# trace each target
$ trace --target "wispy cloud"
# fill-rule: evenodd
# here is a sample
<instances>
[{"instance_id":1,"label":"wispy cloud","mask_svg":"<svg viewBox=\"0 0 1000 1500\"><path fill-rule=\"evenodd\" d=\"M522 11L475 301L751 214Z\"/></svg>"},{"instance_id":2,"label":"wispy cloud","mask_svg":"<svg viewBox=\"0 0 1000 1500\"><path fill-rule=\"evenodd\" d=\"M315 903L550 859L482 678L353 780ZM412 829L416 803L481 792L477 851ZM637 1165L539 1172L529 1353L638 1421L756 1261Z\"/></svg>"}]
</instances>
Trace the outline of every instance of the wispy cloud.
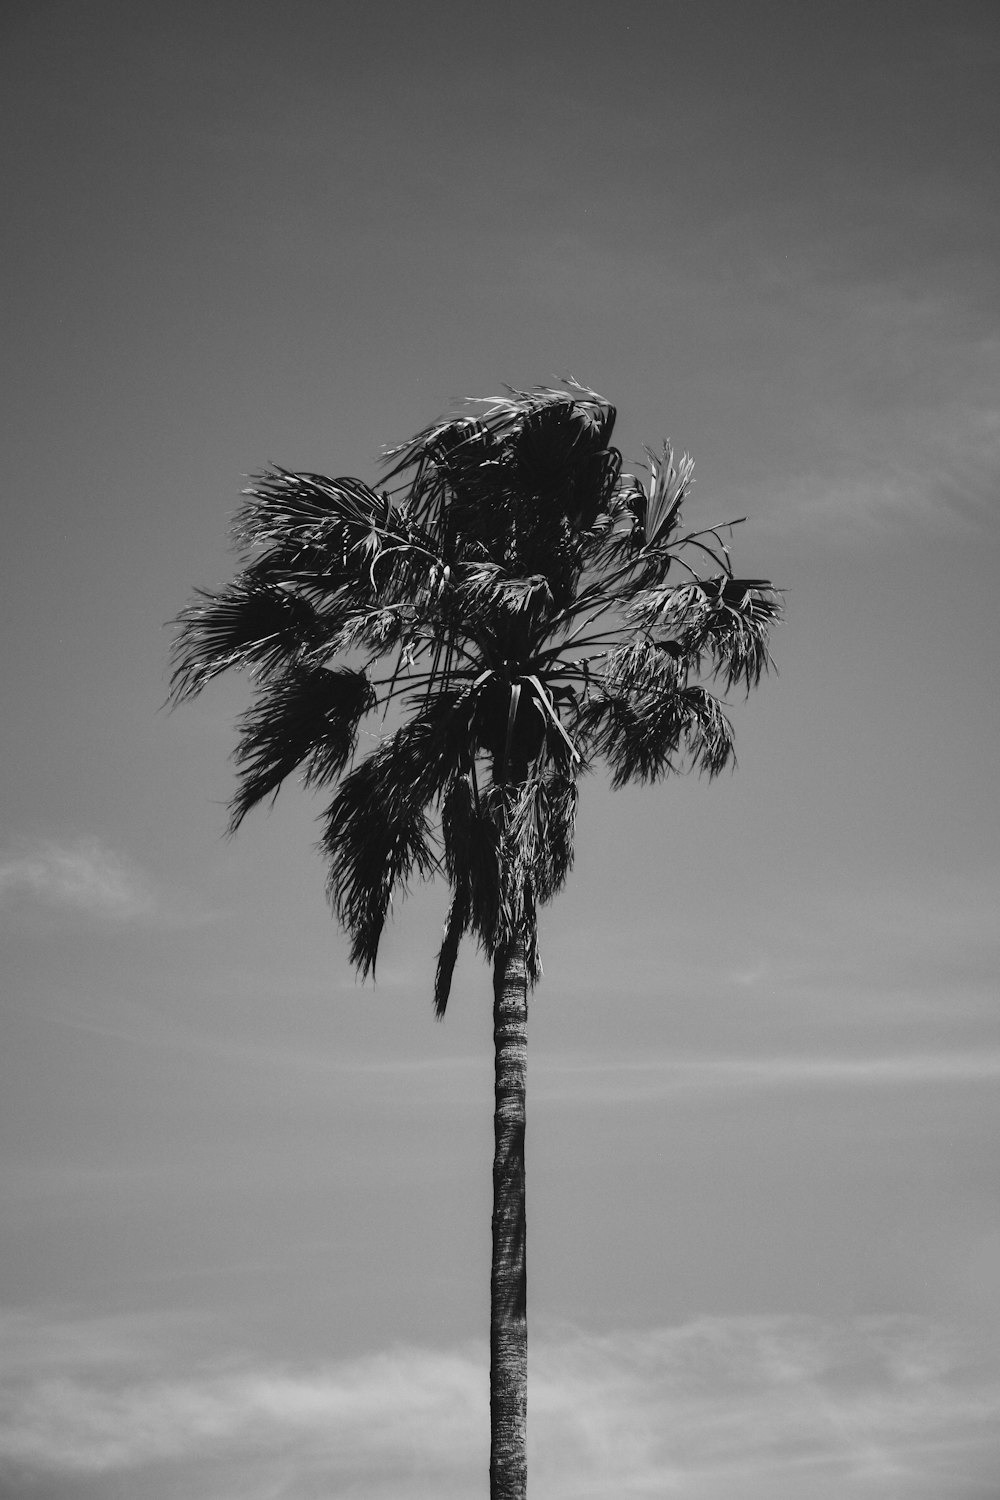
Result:
<instances>
[{"instance_id":1,"label":"wispy cloud","mask_svg":"<svg viewBox=\"0 0 1000 1500\"><path fill-rule=\"evenodd\" d=\"M784 529L790 524L849 544L869 536L898 534L900 525L912 522L936 535L955 533L973 535L981 531L992 510L1000 467L1000 411L991 401L998 373L995 369L989 378L995 383L988 394L971 379L956 399L884 416L881 431L874 431L871 419L843 420L854 428L849 437L828 440L829 455L825 467L800 469L777 484L764 485L746 501L746 508L763 525Z\"/></svg>"},{"instance_id":2,"label":"wispy cloud","mask_svg":"<svg viewBox=\"0 0 1000 1500\"><path fill-rule=\"evenodd\" d=\"M1000 1047L960 1051L732 1055L671 1052L641 1056L536 1052L530 1063L530 1090L534 1104L570 1103L592 1105L700 1097L706 1101L736 1093L809 1089L887 1089L956 1084L992 1083L1000 1080ZM419 1097L438 1108L444 1099L454 1103L480 1103L491 1076L489 1058L474 1055L412 1060L338 1059L300 1050L268 1047L239 1053L318 1080L326 1091L333 1076L340 1091L355 1085L367 1100L381 1084L388 1099L411 1105Z\"/></svg>"},{"instance_id":3,"label":"wispy cloud","mask_svg":"<svg viewBox=\"0 0 1000 1500\"><path fill-rule=\"evenodd\" d=\"M962 1050L769 1053L659 1052L629 1053L535 1051L528 1064L531 1106L604 1107L646 1102L720 1104L738 1095L824 1090L897 1090L998 1083L1000 1079L1000 1047L990 1045ZM270 1040L264 1042L176 1028L171 1034L155 1033L147 1041L211 1057L230 1068L249 1068L257 1091L265 1074L275 1079L293 1078L296 1098L338 1099L342 1106L389 1109L482 1107L492 1088L492 1062L487 1054L455 1054L407 1059L377 1058L361 1051L347 1055ZM109 1026L91 1028L112 1035L134 1035L131 1031Z\"/></svg>"},{"instance_id":4,"label":"wispy cloud","mask_svg":"<svg viewBox=\"0 0 1000 1500\"><path fill-rule=\"evenodd\" d=\"M906 1500L942 1495L982 1495L999 1461L1000 1361L957 1332L906 1318L866 1318L837 1323L804 1317L703 1319L681 1327L590 1337L578 1333L535 1339L531 1353L529 1442L533 1494L542 1500L679 1494L691 1500L758 1500L798 1496ZM8 1320L0 1443L0 1470L49 1478L45 1494L60 1495L59 1483L121 1474L148 1500L184 1493L221 1500L310 1500L322 1493L451 1500L481 1485L487 1443L485 1350L469 1346L446 1350L404 1348L305 1369L248 1360L179 1365L175 1336L158 1349L151 1324L130 1342L121 1324L58 1328L24 1317Z\"/></svg>"},{"instance_id":5,"label":"wispy cloud","mask_svg":"<svg viewBox=\"0 0 1000 1500\"><path fill-rule=\"evenodd\" d=\"M536 1058L533 1067L535 1100L553 1102L608 1103L737 1092L810 1088L885 1088L955 1083L992 1082L1000 1080L1000 1048L979 1051L845 1055L670 1056L629 1059L593 1058Z\"/></svg>"},{"instance_id":6,"label":"wispy cloud","mask_svg":"<svg viewBox=\"0 0 1000 1500\"><path fill-rule=\"evenodd\" d=\"M51 909L81 913L111 920L126 921L152 914L156 905L148 881L141 871L96 839L90 838L63 844L41 841L0 852L0 905L9 905L20 900L36 901Z\"/></svg>"},{"instance_id":7,"label":"wispy cloud","mask_svg":"<svg viewBox=\"0 0 1000 1500\"><path fill-rule=\"evenodd\" d=\"M685 994L697 997L697 1004L754 1006L754 1031L769 1017L787 1028L790 1017L856 1032L859 1026L880 1031L891 1021L940 1021L953 1029L959 1016L995 1023L1000 937L995 915L1000 903L1000 871L991 867L959 876L921 870L887 879L877 870L868 874L861 863L849 868L850 878L791 879L772 886L758 904L746 896L748 918L730 932L720 932L702 912L693 912L684 944L653 940L649 934L659 918L651 902L611 928L577 920L561 937L562 949L552 967L552 985L596 992L613 964L628 972L632 993L660 997ZM910 1048L919 1048L911 1030Z\"/></svg>"},{"instance_id":8,"label":"wispy cloud","mask_svg":"<svg viewBox=\"0 0 1000 1500\"><path fill-rule=\"evenodd\" d=\"M65 841L43 839L25 840L0 849L0 912L41 912L110 924L147 923L171 927L199 927L215 919L212 912L194 904L189 895L162 889L136 862L94 836Z\"/></svg>"},{"instance_id":9,"label":"wispy cloud","mask_svg":"<svg viewBox=\"0 0 1000 1500\"><path fill-rule=\"evenodd\" d=\"M749 514L757 531L829 540L847 548L914 529L928 535L980 533L990 523L1000 471L1000 342L979 310L978 295L993 271L985 252L963 279L933 264L908 283L873 266L865 239L846 227L837 238L806 233L795 217L763 226L756 207L712 228L712 241L741 244L740 277L722 275L713 247L689 239L685 267L640 243L609 252L603 243L562 235L554 244L530 247L525 276L533 294L590 306L602 288L652 310L672 332L676 350L716 350L720 357L710 364L712 388L740 463L727 478L712 454L695 455L712 475L710 492L696 489L691 517L718 519ZM763 349L783 348L783 364L759 380Z\"/></svg>"},{"instance_id":10,"label":"wispy cloud","mask_svg":"<svg viewBox=\"0 0 1000 1500\"><path fill-rule=\"evenodd\" d=\"M756 520L816 530L846 541L883 532L898 536L901 522L937 533L979 531L991 518L1000 468L1000 339L983 329L952 286L937 295L862 276L830 279L821 251L811 267L804 257L802 282L789 297L786 314L801 324L804 351L796 362L799 391L789 392L790 403L809 400L801 414L803 443L797 464L793 447L778 470L747 489L746 507Z\"/></svg>"}]
</instances>

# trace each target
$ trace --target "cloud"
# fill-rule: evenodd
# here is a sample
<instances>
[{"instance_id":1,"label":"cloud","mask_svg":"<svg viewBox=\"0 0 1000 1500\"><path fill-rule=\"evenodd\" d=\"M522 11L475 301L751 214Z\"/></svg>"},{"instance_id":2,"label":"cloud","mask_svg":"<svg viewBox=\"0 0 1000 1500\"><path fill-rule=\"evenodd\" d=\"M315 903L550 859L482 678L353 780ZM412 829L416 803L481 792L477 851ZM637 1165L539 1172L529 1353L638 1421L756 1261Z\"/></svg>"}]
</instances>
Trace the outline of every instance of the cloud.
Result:
<instances>
[{"instance_id":1,"label":"cloud","mask_svg":"<svg viewBox=\"0 0 1000 1500\"><path fill-rule=\"evenodd\" d=\"M14 1314L6 1319L0 1401L0 1470L85 1476L140 1471L155 1465L220 1465L231 1476L232 1494L271 1494L266 1476L282 1469L290 1449L303 1469L344 1476L379 1468L383 1477L422 1467L431 1472L472 1462L482 1443L487 1395L483 1362L466 1349L451 1351L400 1349L306 1370L240 1361L207 1361L179 1371L174 1335L166 1332L161 1344L149 1322L139 1323L132 1337L124 1319L65 1326ZM227 1484L211 1495L231 1493Z\"/></svg>"},{"instance_id":2,"label":"cloud","mask_svg":"<svg viewBox=\"0 0 1000 1500\"><path fill-rule=\"evenodd\" d=\"M1000 1083L1000 1048L991 1046L943 1051L773 1053L649 1052L643 1054L534 1051L529 1060L530 1107L602 1108L646 1103L727 1104L736 1096L824 1090L866 1091L965 1086ZM341 1107L389 1110L480 1108L492 1092L492 1060L487 1053L404 1060L372 1059L368 1054L333 1054L314 1048L207 1035L193 1029L157 1039L157 1044L178 1047L238 1068L251 1067L254 1089L259 1092L263 1075L293 1077L296 1098L337 1099Z\"/></svg>"},{"instance_id":3,"label":"cloud","mask_svg":"<svg viewBox=\"0 0 1000 1500\"><path fill-rule=\"evenodd\" d=\"M714 222L709 246L691 229L683 262L634 241L610 253L604 243L569 234L526 250L525 280L533 295L593 307L613 285L616 296L656 313L651 326L670 328L676 361L689 361L688 381L703 381L735 461L727 472L723 453L695 452L704 492L696 487L689 521L750 515L755 535L828 540L843 548L916 532L928 537L981 535L992 520L1000 468L1000 341L978 303L983 286L991 286L992 267L985 253L957 279L951 267L925 266L919 278L901 280L895 256L881 271L850 226L831 240L829 227L806 231L796 214L779 222L763 221L757 204L723 223ZM719 262L717 245L727 242L741 245L741 274L734 279ZM769 352L781 348L782 358L760 377ZM684 432L671 431L682 447Z\"/></svg>"},{"instance_id":4,"label":"cloud","mask_svg":"<svg viewBox=\"0 0 1000 1500\"><path fill-rule=\"evenodd\" d=\"M808 1317L704 1318L684 1326L592 1336L574 1332L535 1338L531 1350L529 1448L535 1500L682 1495L688 1500L789 1500L799 1496L907 1500L953 1493L986 1496L999 1461L1000 1361L971 1337L912 1318L859 1318L838 1323ZM328 1493L449 1500L481 1488L488 1445L486 1351L469 1345L449 1350L402 1348L308 1368L232 1359L225 1363L181 1359L175 1330L158 1344L151 1324L130 1341L124 1324L60 1327L23 1316L8 1319L0 1435L0 1494L5 1473L48 1479L46 1493L57 1498L95 1476L126 1477L132 1493L156 1500L183 1494L197 1500L309 1500Z\"/></svg>"},{"instance_id":5,"label":"cloud","mask_svg":"<svg viewBox=\"0 0 1000 1500\"><path fill-rule=\"evenodd\" d=\"M856 1055L670 1056L635 1059L536 1058L533 1064L533 1098L540 1102L617 1103L689 1095L825 1087L837 1088L918 1086L932 1084L994 1082L1000 1079L1000 1048L963 1052Z\"/></svg>"},{"instance_id":6,"label":"cloud","mask_svg":"<svg viewBox=\"0 0 1000 1500\"><path fill-rule=\"evenodd\" d=\"M961 1051L839 1054L785 1054L737 1055L668 1053L639 1056L535 1053L530 1062L531 1103L597 1105L699 1097L705 1101L735 1093L813 1089L897 1088L955 1084L994 1083L1000 1080L1000 1047ZM329 1077L336 1076L338 1090L353 1087L369 1102L380 1085L387 1103L394 1101L411 1106L418 1097L438 1108L442 1102L480 1103L491 1078L489 1059L481 1056L458 1056L406 1063L340 1059L270 1047L259 1051L260 1058L314 1077L327 1090ZM255 1055L250 1048L241 1055Z\"/></svg>"},{"instance_id":7,"label":"cloud","mask_svg":"<svg viewBox=\"0 0 1000 1500\"><path fill-rule=\"evenodd\" d=\"M52 910L80 913L114 921L127 921L152 915L156 904L145 875L96 839L82 839L70 844L39 842L0 854L0 906L9 906L22 901L36 902Z\"/></svg>"}]
</instances>

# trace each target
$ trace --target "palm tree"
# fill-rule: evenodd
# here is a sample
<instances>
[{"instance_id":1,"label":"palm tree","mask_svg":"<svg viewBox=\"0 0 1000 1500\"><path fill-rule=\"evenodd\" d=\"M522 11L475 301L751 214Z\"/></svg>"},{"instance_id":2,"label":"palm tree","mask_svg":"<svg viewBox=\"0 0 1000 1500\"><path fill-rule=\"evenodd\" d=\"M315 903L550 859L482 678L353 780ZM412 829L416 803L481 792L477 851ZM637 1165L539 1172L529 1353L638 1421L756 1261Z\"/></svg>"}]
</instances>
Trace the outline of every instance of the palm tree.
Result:
<instances>
[{"instance_id":1,"label":"palm tree","mask_svg":"<svg viewBox=\"0 0 1000 1500\"><path fill-rule=\"evenodd\" d=\"M491 1289L491 1498L523 1500L526 1488L525 1098L527 995L538 978L537 910L561 888L571 867L579 774L600 757L616 787L693 767L714 776L733 760L732 731L715 688L755 687L769 663L767 634L781 607L767 580L734 578L721 528L683 532L682 507L691 485L692 460L649 451L643 477L625 473L611 439L616 409L597 394L569 380L559 389L539 389L475 403L386 453L385 487L272 468L248 488L233 529L245 566L224 590L200 593L178 618L171 697L181 703L230 668L248 672L255 698L239 724L231 830L298 770L306 786L337 786L323 817L331 902L352 941L351 958L362 976L373 973L390 901L413 878L444 874L451 896L434 982L434 1011L444 1016L460 941L471 933L492 963L496 1071L493 1242ZM360 728L382 716L371 753L356 759Z\"/></svg>"}]
</instances>

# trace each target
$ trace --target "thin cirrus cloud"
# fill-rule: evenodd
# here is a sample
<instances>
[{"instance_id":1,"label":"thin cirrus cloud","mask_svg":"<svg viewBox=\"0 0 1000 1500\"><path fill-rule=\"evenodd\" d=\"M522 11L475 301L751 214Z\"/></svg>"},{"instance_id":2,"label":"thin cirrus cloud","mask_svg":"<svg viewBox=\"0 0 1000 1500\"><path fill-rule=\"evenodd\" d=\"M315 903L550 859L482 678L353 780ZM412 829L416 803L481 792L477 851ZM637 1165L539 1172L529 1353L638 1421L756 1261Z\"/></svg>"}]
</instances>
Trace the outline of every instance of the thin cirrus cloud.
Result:
<instances>
[{"instance_id":1,"label":"thin cirrus cloud","mask_svg":"<svg viewBox=\"0 0 1000 1500\"><path fill-rule=\"evenodd\" d=\"M0 906L10 907L25 903L39 905L49 910L74 913L111 921L128 921L153 915L156 910L156 900L144 874L97 839L90 838L62 844L51 841L38 841L0 853Z\"/></svg>"},{"instance_id":2,"label":"thin cirrus cloud","mask_svg":"<svg viewBox=\"0 0 1000 1500\"><path fill-rule=\"evenodd\" d=\"M535 1098L553 1103L608 1103L747 1092L792 1090L822 1086L830 1088L891 1088L955 1084L994 1083L1000 1079L1000 1048L971 1051L845 1055L811 1055L648 1057L640 1059L535 1059Z\"/></svg>"},{"instance_id":3,"label":"thin cirrus cloud","mask_svg":"<svg viewBox=\"0 0 1000 1500\"><path fill-rule=\"evenodd\" d=\"M1000 1047L987 1046L957 1050L731 1054L702 1052L631 1055L536 1052L531 1064L531 1097L537 1105L593 1108L650 1102L711 1104L742 1096L795 1093L804 1090L883 1092L996 1084L1000 1079ZM437 1110L443 1105L479 1107L490 1078L488 1061L481 1055L464 1053L417 1059L377 1059L363 1053L344 1056L275 1042L210 1036L194 1029L175 1028L166 1039L173 1048L216 1057L237 1068L250 1067L257 1086L262 1067L273 1077L292 1076L300 1099L314 1090L318 1098L329 1099L332 1085L340 1102L406 1108L421 1105Z\"/></svg>"},{"instance_id":4,"label":"thin cirrus cloud","mask_svg":"<svg viewBox=\"0 0 1000 1500\"><path fill-rule=\"evenodd\" d=\"M177 927L198 927L215 919L213 913L202 906L196 909L183 893L164 889L133 861L94 836L69 841L27 840L0 850L0 913L41 913L50 918L59 916L111 926L132 924Z\"/></svg>"},{"instance_id":5,"label":"thin cirrus cloud","mask_svg":"<svg viewBox=\"0 0 1000 1500\"><path fill-rule=\"evenodd\" d=\"M790 1094L804 1091L895 1093L933 1088L967 1088L1000 1083L1000 1047L989 1045L974 1048L938 1050L778 1053L647 1052L643 1055L535 1052L531 1065L531 1095L535 1105L589 1109L651 1103L712 1106L743 1096ZM428 1058L375 1058L367 1053L337 1054L280 1042L208 1035L194 1028L173 1027L168 1036L156 1034L156 1044L213 1057L237 1069L249 1068L256 1089L263 1069L271 1079L294 1079L296 1097L336 1098L342 1104L402 1108L479 1107L490 1084L489 1062L482 1054L458 1053Z\"/></svg>"},{"instance_id":6,"label":"thin cirrus cloud","mask_svg":"<svg viewBox=\"0 0 1000 1500\"><path fill-rule=\"evenodd\" d=\"M813 530L833 521L848 529L835 533L843 544L879 532L889 535L901 522L917 524L939 535L947 533L974 535L986 524L1000 469L1000 413L984 393L980 381L969 381L959 398L883 418L881 433L844 411L843 426L852 428L850 446L831 441L824 468L796 470L782 483L768 485L747 500L747 508L765 523L792 522L800 529Z\"/></svg>"},{"instance_id":7,"label":"thin cirrus cloud","mask_svg":"<svg viewBox=\"0 0 1000 1500\"><path fill-rule=\"evenodd\" d=\"M843 545L865 540L876 532L898 535L900 525L915 526L929 534L975 534L987 524L1000 471L1000 410L996 394L1000 377L1000 340L969 325L968 313L952 301L916 298L878 284L859 282L832 289L818 281L785 310L791 328L797 327L807 351L824 350L800 355L795 368L797 389L787 391L787 410L799 414L798 431L803 441L778 454L767 478L744 486L745 507L757 522L832 535ZM818 335L829 316L829 328L822 342Z\"/></svg>"},{"instance_id":8,"label":"thin cirrus cloud","mask_svg":"<svg viewBox=\"0 0 1000 1500\"><path fill-rule=\"evenodd\" d=\"M969 1051L845 1055L677 1056L646 1056L642 1058L538 1055L532 1064L533 1096L538 1103L580 1103L584 1105L764 1091L784 1091L823 1086L830 1088L901 1088L933 1085L994 1083L1000 1080L1000 1048ZM447 1082L459 1093L483 1074L483 1060L475 1056L412 1063L332 1064L349 1081L370 1092L374 1078L381 1077L397 1095L408 1084L435 1101L448 1094ZM298 1064L328 1074L332 1065L293 1055Z\"/></svg>"},{"instance_id":9,"label":"thin cirrus cloud","mask_svg":"<svg viewBox=\"0 0 1000 1500\"><path fill-rule=\"evenodd\" d=\"M976 532L987 524L1000 471L1000 343L976 314L975 287L987 273L970 267L970 290L961 291L931 275L928 288L917 292L873 271L848 233L833 256L828 238L798 240L793 255L773 253L749 218L728 226L747 251L739 281L720 290L717 262L703 252L699 269L672 270L659 251L623 246L612 252L577 235L525 250L524 278L535 293L592 304L613 284L620 296L655 308L671 321L681 344L736 347L712 378L737 423L745 422L751 455L766 441L767 461L758 476L744 464L730 476L731 493L717 463L711 485L718 504L753 518L754 527L836 539L840 546L864 545L874 534L898 535L900 524L931 534ZM773 342L778 331L793 354L771 382L754 381L760 348Z\"/></svg>"},{"instance_id":10,"label":"thin cirrus cloud","mask_svg":"<svg viewBox=\"0 0 1000 1500\"><path fill-rule=\"evenodd\" d=\"M530 1445L533 1493L541 1500L681 1494L690 1500L792 1500L806 1493L820 1500L936 1500L943 1494L986 1496L999 1459L1000 1363L982 1341L925 1320L901 1317L859 1318L838 1322L796 1317L706 1318L678 1327L585 1336L574 1332L536 1339L532 1347ZM212 1493L213 1500L311 1500L324 1493L453 1500L480 1487L487 1440L485 1351L466 1345L444 1351L409 1347L307 1368L244 1359L212 1364L178 1358L175 1328L158 1339L152 1319L131 1343L122 1324L61 1328L23 1317L8 1319L0 1442L0 1480L19 1474L57 1500L100 1478L151 1500Z\"/></svg>"}]
</instances>

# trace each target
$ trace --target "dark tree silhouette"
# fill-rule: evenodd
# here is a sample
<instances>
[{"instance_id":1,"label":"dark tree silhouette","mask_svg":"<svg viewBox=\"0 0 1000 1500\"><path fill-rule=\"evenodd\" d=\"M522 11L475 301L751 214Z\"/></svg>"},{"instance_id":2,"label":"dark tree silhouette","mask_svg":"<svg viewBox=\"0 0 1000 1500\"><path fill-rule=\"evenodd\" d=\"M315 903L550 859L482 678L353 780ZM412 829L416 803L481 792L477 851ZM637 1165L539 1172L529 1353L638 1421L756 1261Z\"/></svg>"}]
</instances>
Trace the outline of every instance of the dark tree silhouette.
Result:
<instances>
[{"instance_id":1,"label":"dark tree silhouette","mask_svg":"<svg viewBox=\"0 0 1000 1500\"><path fill-rule=\"evenodd\" d=\"M224 590L200 593L178 618L171 700L183 702L228 669L248 672L255 697L239 723L238 787L231 805L231 829L298 770L306 786L337 785L323 819L331 901L352 942L351 959L363 976L373 972L391 900L415 876L445 875L452 894L434 981L435 1013L445 1013L460 940L471 933L494 966L495 1134L491 1334L491 1497L524 1500L527 1361L524 1150L527 994L538 978L537 909L562 888L572 864L578 777L597 758L607 762L614 787L692 768L716 775L733 760L732 731L716 689L754 688L769 665L768 631L780 612L779 596L767 580L734 578L722 528L681 529L693 464L664 444L639 476L622 473L620 453L610 445L616 410L599 395L569 380L562 388L510 393L438 422L386 455L385 487L272 468L247 490L233 530L245 566ZM357 760L359 728L376 713L383 717L375 748Z\"/></svg>"}]
</instances>

